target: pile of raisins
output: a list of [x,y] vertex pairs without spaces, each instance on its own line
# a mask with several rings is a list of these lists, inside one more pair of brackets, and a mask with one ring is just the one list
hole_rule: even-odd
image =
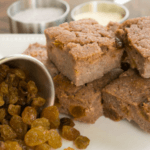
[[[69,118],[64,118],[60,119],[58,110],[56,106],[50,106],[43,109],[40,114],[41,107],[45,104],[46,100],[38,95],[38,89],[34,81],[29,80],[26,75],[21,69],[11,68],[6,65],[0,65],[0,150],[51,150],[51,148],[56,149],[62,147],[62,140],[61,135],[65,139],[70,141],[74,141],[75,146],[80,149],[84,149],[88,146],[90,141],[87,137],[81,136],[79,131],[74,128],[74,122]],[[64,150],[74,150],[69,147]]]

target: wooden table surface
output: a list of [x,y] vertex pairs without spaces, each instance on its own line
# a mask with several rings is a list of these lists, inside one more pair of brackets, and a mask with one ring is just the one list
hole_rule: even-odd
[[[130,14],[129,18],[133,18],[137,17],[146,16],[150,15],[150,0],[131,0],[131,1],[124,5],[129,9],[130,13]],[[7,9],[12,3],[16,1],[17,0],[0,0],[0,33],[10,33],[9,30],[9,23],[6,11],[7,11]],[[71,9],[75,7],[77,5],[81,3],[91,1],[89,0],[66,0],[70,5]],[[109,0],[111,1],[113,0]]]

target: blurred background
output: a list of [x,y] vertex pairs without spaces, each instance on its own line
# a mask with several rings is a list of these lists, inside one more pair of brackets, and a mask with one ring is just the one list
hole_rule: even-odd
[[[133,18],[138,17],[146,16],[150,15],[150,0],[130,0],[128,3],[124,4],[129,10],[130,13],[129,18]],[[9,23],[6,11],[7,11],[7,8],[14,2],[18,0],[0,0],[0,33],[10,33],[9,27]],[[64,0],[67,1],[69,3],[71,10],[76,6],[82,3],[90,1],[91,0]],[[70,21],[70,13],[67,20]],[[118,0],[116,0],[119,2],[120,1],[121,4],[122,0]],[[112,0],[111,0],[109,1],[114,1]]]

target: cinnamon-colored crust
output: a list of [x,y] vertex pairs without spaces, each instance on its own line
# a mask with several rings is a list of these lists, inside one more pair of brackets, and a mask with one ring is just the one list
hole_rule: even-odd
[[122,48],[116,48],[115,35],[114,33],[117,28],[120,25],[116,23],[111,23],[106,27],[101,26],[95,20],[89,19],[82,19],[84,20],[74,21],[69,23],[65,23],[60,25],[56,27],[52,27],[45,30],[45,33],[47,41],[47,46],[48,56],[51,61],[55,64],[60,72],[67,77],[77,86],[83,85],[83,84],[91,82],[96,79],[101,78],[105,74],[115,68],[120,67],[121,57],[123,52]]
[[126,119],[130,121],[132,120],[138,124],[143,130],[150,133],[150,116],[149,112],[150,104],[150,79],[145,79],[140,76],[136,70],[130,69],[122,74],[121,74],[119,78],[115,80],[105,87],[102,91],[102,97],[104,101],[103,105],[104,113],[105,116],[115,121],[118,121],[125,118]]

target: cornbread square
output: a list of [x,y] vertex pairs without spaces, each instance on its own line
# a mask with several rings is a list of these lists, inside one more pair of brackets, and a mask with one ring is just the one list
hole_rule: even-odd
[[81,20],[62,24],[56,27],[52,27],[45,30],[45,33],[47,41],[47,46],[48,56],[51,61],[55,64],[58,69],[63,75],[67,77],[77,86],[83,85],[86,83],[88,83],[100,78],[105,74],[115,68],[119,68],[120,66],[123,49],[121,48],[116,48],[115,41],[115,36],[114,31],[117,25],[112,23],[106,27],[101,26],[95,21],[91,19],[85,19]]
[[122,41],[125,47],[128,54],[128,56],[130,60],[130,64],[132,68],[137,68],[140,73],[141,76],[145,78],[150,78],[150,17],[140,17],[142,18],[137,18],[128,20],[124,22],[124,23],[120,25],[116,32],[116,35],[120,41]]
[[115,121],[118,121],[125,118],[129,121],[133,120],[133,121],[139,125],[139,127],[145,131],[150,133],[150,79],[143,78],[139,75],[137,71],[132,69],[129,69],[129,70],[120,75],[120,77],[112,82],[103,89],[102,91],[103,107],[104,115],[109,118]]
[[[103,87],[104,87],[113,80],[117,78],[123,71],[119,68],[118,69],[114,69],[114,70],[110,72],[105,75],[100,79],[94,81],[85,85],[81,86],[76,86],[66,77],[61,74],[58,75],[53,78],[54,81],[56,94],[57,100],[56,107],[57,105],[60,112],[61,113],[67,114],[72,116],[76,119],[75,120],[81,121],[87,123],[95,123],[95,122],[99,117],[103,115],[102,101],[101,96],[101,91]],[[78,116],[77,116],[73,114],[77,112],[78,114]]]
[[45,45],[42,45],[38,43],[33,43],[35,44],[30,44],[29,47],[22,53],[30,56],[31,56],[39,60],[40,61],[46,66],[52,77],[56,76],[59,72],[53,63],[48,59],[46,47]]

